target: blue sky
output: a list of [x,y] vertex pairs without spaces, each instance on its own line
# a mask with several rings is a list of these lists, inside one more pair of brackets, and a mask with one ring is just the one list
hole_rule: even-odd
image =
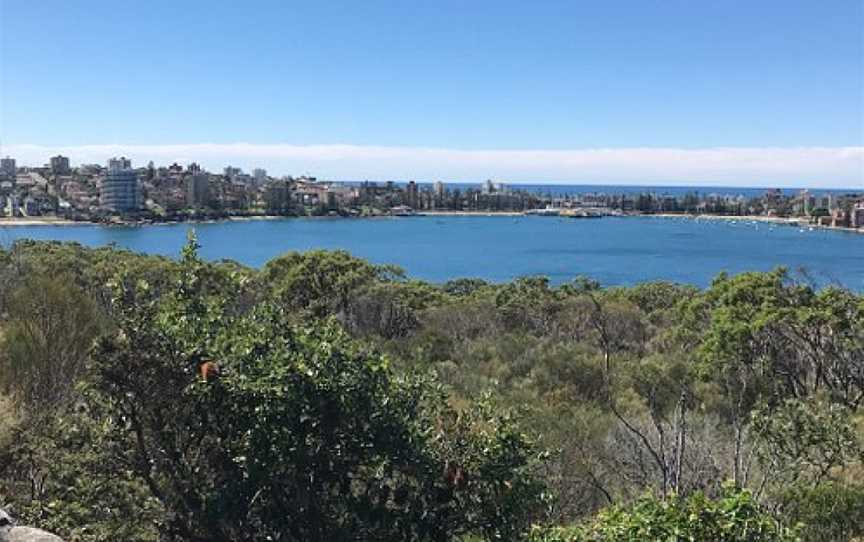
[[[469,151],[579,151],[608,148],[619,152],[605,179],[602,171],[582,171],[566,160],[549,170],[548,164],[520,168],[516,180],[628,181],[635,173],[613,173],[641,155],[620,154],[628,149],[672,149],[688,151],[722,148],[769,149],[845,149],[817,182],[847,186],[864,185],[864,3],[859,0],[578,1],[556,2],[465,1],[319,2],[0,0],[0,137],[5,148],[22,154],[81,148],[82,159],[118,149],[143,154],[154,146],[179,146],[153,158],[184,157],[189,145],[217,144],[226,161],[343,176],[356,164],[355,177],[454,176],[479,175],[483,167],[467,168],[455,159]],[[667,181],[780,182],[795,176],[785,170],[728,168],[703,162],[699,168],[664,177],[661,164],[645,176]],[[319,149],[348,144],[352,149],[413,148],[413,162],[399,157],[370,169],[375,152],[354,163],[338,152],[321,162]],[[261,152],[231,154],[237,142],[253,145],[318,146],[299,156]],[[428,148],[453,152],[454,167],[417,165],[417,154]],[[812,168],[797,183],[819,176],[818,165]],[[489,163],[490,171],[507,179],[509,173]]]

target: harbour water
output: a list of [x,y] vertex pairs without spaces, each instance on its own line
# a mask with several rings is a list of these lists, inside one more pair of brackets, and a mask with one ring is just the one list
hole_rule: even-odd
[[0,227],[0,241],[4,246],[20,238],[73,241],[92,246],[113,244],[139,252],[177,256],[190,227],[196,229],[205,259],[230,259],[255,267],[288,250],[341,249],[376,263],[398,264],[410,277],[439,282],[461,277],[475,277],[499,282],[526,275],[545,275],[556,285],[583,274],[605,285],[626,285],[653,280],[669,280],[705,287],[721,271],[732,273],[786,266],[793,274],[802,269],[819,285],[836,284],[864,292],[864,234],[746,221],[648,217],[609,217],[598,220],[512,216],[421,216],[415,217],[356,219],[301,218],[127,227],[86,225],[66,226],[22,226]]

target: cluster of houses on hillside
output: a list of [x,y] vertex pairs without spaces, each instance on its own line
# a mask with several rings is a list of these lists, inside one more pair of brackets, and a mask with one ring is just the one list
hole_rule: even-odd
[[13,157],[0,158],[0,217],[34,217],[51,216],[80,221],[164,221],[256,215],[318,215],[363,216],[388,214],[407,215],[436,211],[526,212],[550,216],[549,209],[563,209],[562,216],[594,216],[598,214],[639,214],[674,213],[756,216],[798,217],[824,226],[864,228],[864,193],[853,193],[768,190],[756,196],[731,193],[661,192],[649,189],[641,192],[606,189],[602,191],[560,191],[553,193],[540,187],[516,189],[508,185],[487,181],[479,185],[406,182],[327,182],[308,176],[271,176],[260,167],[247,174],[240,168],[229,166],[219,173],[209,172],[196,163],[157,166],[152,163],[136,167],[125,157],[110,158],[105,164],[81,164],[73,168],[67,156],[53,156],[41,167],[19,167]]

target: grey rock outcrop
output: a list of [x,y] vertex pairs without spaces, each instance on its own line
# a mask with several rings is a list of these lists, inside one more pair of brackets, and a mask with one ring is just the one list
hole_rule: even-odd
[[42,530],[28,527],[12,526],[14,527],[0,527],[0,542],[63,542],[63,540],[57,536]]
[[28,527],[16,526],[14,520],[4,510],[0,509],[0,542],[63,542],[63,540],[55,535],[39,529]]

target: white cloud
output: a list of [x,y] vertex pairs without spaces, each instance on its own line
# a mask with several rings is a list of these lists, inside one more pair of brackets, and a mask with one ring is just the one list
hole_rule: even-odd
[[343,145],[304,145],[239,143],[225,144],[202,143],[169,145],[88,145],[72,146],[4,145],[2,152],[18,159],[21,165],[41,165],[57,153],[69,156],[73,163],[104,163],[110,156],[125,155],[140,165],[152,160],[158,164],[199,162],[208,169],[218,171],[227,164],[245,168],[264,167],[272,174],[311,174],[321,178],[339,180],[374,180],[403,179],[461,181],[478,181],[489,178],[510,182],[585,184],[673,184],[696,185],[864,188],[864,147],[739,148],[727,147],[696,149],[662,148],[617,148],[561,150],[465,150],[438,148]]

